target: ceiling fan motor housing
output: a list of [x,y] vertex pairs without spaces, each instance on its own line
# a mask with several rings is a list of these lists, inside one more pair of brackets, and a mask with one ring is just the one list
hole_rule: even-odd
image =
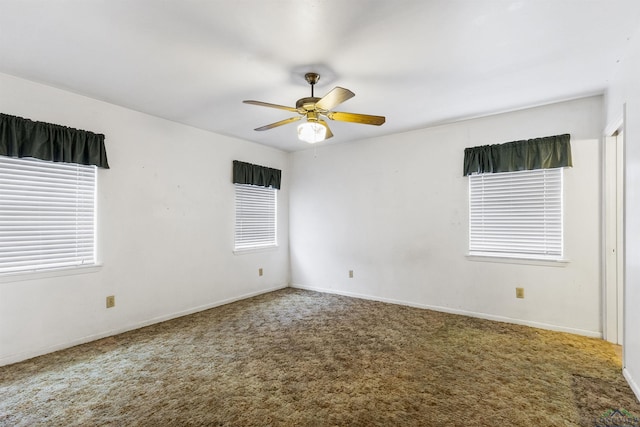
[[296,103],[296,108],[300,114],[306,114],[307,112],[316,111],[316,103],[322,98],[314,97],[306,97],[299,99]]

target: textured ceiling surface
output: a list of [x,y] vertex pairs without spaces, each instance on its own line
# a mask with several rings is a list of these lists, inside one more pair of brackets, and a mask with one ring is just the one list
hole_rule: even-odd
[[335,143],[396,133],[461,119],[602,93],[629,44],[629,38],[640,35],[640,0],[209,0],[0,0],[0,72],[32,80],[188,125],[290,151],[309,148],[307,144],[297,140],[295,123],[258,133],[254,128],[290,117],[292,112],[243,104],[245,98],[294,107],[298,98],[309,96],[310,90],[303,76],[308,70],[322,74],[315,93],[320,96],[339,85],[357,94],[336,110],[387,116],[383,127],[328,121],[335,136],[325,143]]

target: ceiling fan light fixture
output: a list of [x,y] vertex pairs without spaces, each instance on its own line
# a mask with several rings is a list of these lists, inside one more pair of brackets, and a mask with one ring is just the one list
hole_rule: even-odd
[[313,121],[307,121],[299,125],[297,129],[299,139],[308,143],[316,143],[325,140],[327,131],[325,126]]

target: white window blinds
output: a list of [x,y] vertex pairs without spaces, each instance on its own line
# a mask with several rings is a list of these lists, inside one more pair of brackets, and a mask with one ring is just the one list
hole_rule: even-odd
[[265,187],[242,184],[235,184],[236,194],[236,215],[235,238],[235,250],[244,250],[262,248],[276,246],[276,198],[277,190],[270,187]]
[[469,232],[469,249],[471,255],[518,257],[540,259],[561,259],[563,255],[563,193],[563,168],[553,168],[501,173],[474,174],[469,176],[469,207],[470,211]]
[[23,158],[13,158],[0,156],[0,273],[40,270],[59,267],[95,264],[95,206],[96,166],[90,166],[52,162]]

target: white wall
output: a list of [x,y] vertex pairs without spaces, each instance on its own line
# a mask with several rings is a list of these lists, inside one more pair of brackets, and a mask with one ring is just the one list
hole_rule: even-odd
[[[57,349],[288,285],[289,279],[288,228],[288,154],[277,150],[214,134],[10,76],[0,74],[0,112],[106,134],[106,147],[111,170],[99,170],[98,252],[103,266],[94,272],[43,278],[28,276],[23,281],[0,281],[0,366]],[[233,255],[234,209],[234,188],[231,182],[231,166],[234,159],[283,169],[283,186],[278,199],[280,248],[271,251],[240,255]],[[105,309],[106,295],[116,295],[116,308]],[[258,277],[258,268],[264,268],[264,276]]]
[[626,113],[624,118],[625,134],[624,138],[625,152],[625,260],[624,354],[624,374],[636,394],[640,400],[640,309],[640,233],[640,195],[638,191],[640,182],[640,29],[631,40],[627,57],[622,59],[607,93],[607,124],[611,126],[621,118],[626,105]]
[[[348,144],[332,145],[291,154],[290,227],[292,282],[294,286],[401,303],[573,332],[591,336],[601,336],[600,238],[600,140],[603,124],[603,100],[598,96]],[[466,147],[553,135],[571,133],[574,167],[565,171],[565,250],[569,263],[561,267],[472,261],[466,257],[468,246],[468,179],[462,176],[463,152]],[[525,287],[525,299],[515,299],[515,286]],[[354,270],[354,278],[348,278],[348,270]]]

